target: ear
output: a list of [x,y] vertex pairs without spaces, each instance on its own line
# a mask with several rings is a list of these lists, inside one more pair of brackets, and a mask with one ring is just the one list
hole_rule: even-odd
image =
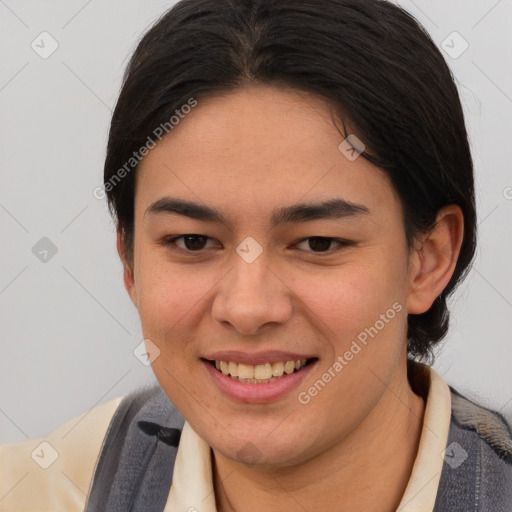
[[452,204],[439,210],[434,228],[426,234],[418,238],[410,256],[409,281],[409,294],[407,300],[407,311],[411,314],[421,314],[427,311],[435,300],[442,292],[452,277],[460,251],[463,238],[464,218],[460,207]]
[[123,273],[124,285],[132,301],[137,308],[138,306],[138,300],[134,277],[134,272],[132,267],[127,260],[123,236],[122,235],[119,229],[117,229],[117,240],[116,245],[118,254],[121,260],[123,267]]

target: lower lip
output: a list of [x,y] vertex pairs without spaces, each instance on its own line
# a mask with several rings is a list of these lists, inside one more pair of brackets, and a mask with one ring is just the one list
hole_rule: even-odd
[[298,387],[313,369],[317,361],[313,361],[299,371],[282,377],[275,381],[261,384],[254,384],[237,381],[219,371],[210,362],[202,361],[210,375],[213,381],[224,394],[233,399],[241,402],[250,403],[262,403],[274,401],[286,395]]

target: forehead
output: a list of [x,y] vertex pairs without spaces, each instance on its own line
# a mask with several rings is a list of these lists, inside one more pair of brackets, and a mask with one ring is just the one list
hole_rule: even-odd
[[371,208],[375,204],[397,201],[385,173],[361,157],[351,162],[338,148],[345,138],[336,127],[333,108],[324,100],[302,91],[255,85],[228,94],[200,99],[197,106],[174,127],[141,162],[137,171],[136,206],[145,208],[165,195],[201,202],[235,214],[239,211],[271,214],[278,206],[339,198]]

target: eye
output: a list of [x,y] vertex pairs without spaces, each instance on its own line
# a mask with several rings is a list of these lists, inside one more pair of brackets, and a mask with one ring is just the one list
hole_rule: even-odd
[[[206,244],[210,241],[213,242],[213,239],[205,235],[195,234],[187,234],[183,235],[162,238],[161,244],[172,249],[176,249],[180,251],[191,253],[199,253],[209,248]],[[307,252],[320,254],[327,253],[332,253],[336,250],[346,246],[352,245],[352,242],[346,240],[329,237],[314,236],[303,239],[296,244],[298,248]],[[307,244],[306,248],[300,248],[300,244]],[[336,244],[338,248],[332,248],[332,244]]]
[[299,242],[298,246],[301,244],[307,243],[309,248],[313,250],[304,249],[308,252],[319,253],[333,252],[333,250],[329,250],[332,243],[338,244],[338,248],[350,245],[350,242],[340,239],[328,237],[314,236],[316,237],[309,237]]
[[206,242],[211,239],[205,235],[195,234],[187,234],[178,236],[171,237],[167,237],[162,240],[162,244],[166,246],[176,246],[177,248],[187,252],[199,252],[205,249]]

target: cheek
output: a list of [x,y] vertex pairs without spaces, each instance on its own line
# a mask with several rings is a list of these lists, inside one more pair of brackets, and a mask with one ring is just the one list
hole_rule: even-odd
[[351,339],[366,327],[372,325],[398,301],[401,305],[404,300],[405,287],[404,270],[398,273],[399,264],[393,264],[389,261],[381,260],[380,262],[370,261],[347,265],[336,269],[332,268],[327,272],[312,275],[302,274],[299,279],[295,280],[295,292],[307,306],[310,314],[320,320],[323,325],[328,327],[331,335],[338,339]]
[[201,307],[201,299],[205,297],[212,286],[201,272],[193,272],[193,266],[178,266],[165,261],[148,250],[146,254],[142,254],[139,263],[138,271],[135,276],[138,300],[138,309],[144,331],[160,337],[179,323],[186,324],[190,318],[194,318]]
[[149,251],[139,259],[139,271],[136,277],[136,281],[139,303],[138,310],[144,338],[149,339],[156,344],[160,352],[157,358],[152,363],[152,369],[158,381],[169,397],[180,410],[189,413],[190,409],[190,397],[192,404],[201,403],[201,397],[193,377],[197,372],[197,360],[195,339],[196,329],[199,324],[199,318],[204,315],[203,302],[205,295],[211,287],[201,274],[192,270],[192,266],[179,267],[156,257],[156,251]]

